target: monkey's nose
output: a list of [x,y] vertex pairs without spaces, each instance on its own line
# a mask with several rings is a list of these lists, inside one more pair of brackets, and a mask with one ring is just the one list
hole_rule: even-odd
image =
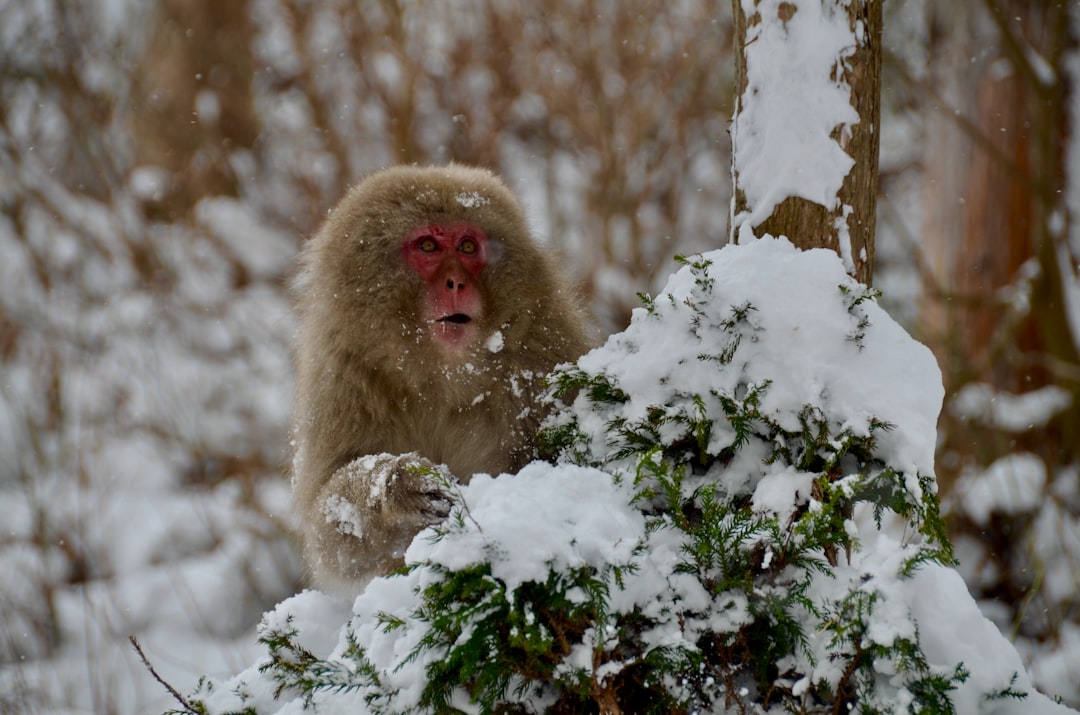
[[452,291],[461,291],[464,287],[464,283],[457,282],[452,279],[448,279],[446,285],[447,288]]

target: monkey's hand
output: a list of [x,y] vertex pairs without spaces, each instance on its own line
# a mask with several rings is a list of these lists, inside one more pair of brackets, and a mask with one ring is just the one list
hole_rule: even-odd
[[[401,455],[382,454],[365,456],[354,460],[336,471],[325,486],[319,505],[327,526],[338,534],[339,549],[353,553],[349,559],[358,573],[371,572],[385,574],[402,563],[402,557],[413,537],[425,527],[440,521],[449,513],[452,501],[441,485],[448,485],[453,478],[445,468],[413,453]],[[339,542],[342,536],[352,537],[347,545]]]

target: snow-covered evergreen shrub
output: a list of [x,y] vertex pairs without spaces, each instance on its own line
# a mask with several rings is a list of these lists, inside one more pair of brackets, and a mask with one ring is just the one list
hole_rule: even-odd
[[[1009,712],[1031,689],[1014,650],[981,616],[955,572],[940,521],[933,474],[934,428],[943,393],[933,357],[878,308],[870,291],[847,278],[835,253],[796,250],[786,240],[768,238],[689,259],[658,298],[645,300],[628,329],[553,377],[553,399],[564,402],[544,433],[557,464],[534,463],[515,475],[476,475],[466,488],[447,484],[456,501],[449,520],[417,537],[407,554],[408,572],[373,581],[353,605],[352,618],[338,631],[333,600],[313,592],[301,594],[266,616],[260,633],[269,657],[227,683],[204,682],[187,704],[197,712],[441,713]],[[1051,712],[1056,706],[1035,693],[1014,712]]]

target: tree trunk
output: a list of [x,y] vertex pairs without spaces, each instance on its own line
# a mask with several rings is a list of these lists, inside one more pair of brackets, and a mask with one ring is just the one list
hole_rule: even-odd
[[253,147],[260,131],[250,90],[256,64],[251,52],[255,31],[248,0],[218,3],[206,0],[164,0],[155,9],[154,30],[135,66],[132,111],[136,165],[148,165],[168,171],[169,185],[150,207],[165,221],[183,219],[202,196],[239,194],[239,182],[228,162],[232,152]]
[[1066,60],[1075,40],[1070,34],[1066,4],[1032,4],[1019,0],[987,0],[980,6],[940,6],[934,25],[942,29],[932,50],[929,103],[938,108],[927,117],[924,224],[920,233],[932,280],[921,301],[921,329],[942,365],[947,389],[952,393],[972,382],[989,384],[1001,392],[1021,394],[1053,383],[1071,393],[1074,406],[1060,412],[1046,428],[998,432],[946,413],[945,468],[938,474],[945,492],[963,468],[988,463],[1008,452],[1026,450],[1041,455],[1049,465],[1070,463],[1080,448],[1080,354],[1068,314],[1068,283],[1076,280],[1067,240],[1072,217],[1063,200],[1066,191],[1064,154],[1069,135]]
[[[775,13],[785,25],[799,21],[800,7],[806,8],[811,4],[820,5],[824,12],[847,13],[848,27],[855,39],[854,51],[840,64],[840,80],[850,88],[851,104],[858,113],[858,123],[833,129],[833,138],[854,161],[837,194],[838,201],[831,206],[797,196],[789,196],[777,205],[767,218],[750,226],[755,236],[767,234],[786,236],[803,249],[822,247],[836,251],[843,257],[850,273],[863,283],[870,284],[873,271],[879,141],[882,9],[882,0],[852,0],[846,9],[836,0],[797,0],[793,2],[777,2],[773,0],[732,0],[736,29],[736,63],[738,96],[742,98],[748,85],[747,48],[748,29],[762,23],[762,13]],[[753,210],[742,187],[736,170],[733,217]],[[733,237],[738,237],[738,226],[732,225]],[[743,9],[752,4],[754,10],[748,15]],[[744,106],[741,98],[735,114]]]

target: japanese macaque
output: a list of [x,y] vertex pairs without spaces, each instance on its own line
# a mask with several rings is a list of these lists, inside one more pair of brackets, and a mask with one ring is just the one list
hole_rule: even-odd
[[299,312],[293,489],[302,525],[305,556],[317,586],[339,592],[357,588],[402,564],[405,548],[420,530],[446,516],[450,504],[432,472],[448,473],[464,484],[477,472],[493,474],[517,470],[535,457],[534,438],[544,413],[537,400],[545,375],[557,364],[577,359],[587,347],[582,318],[572,294],[561,280],[550,252],[532,242],[519,202],[499,179],[486,170],[451,165],[437,168],[398,167],[376,172],[350,191],[303,250],[295,286]]

